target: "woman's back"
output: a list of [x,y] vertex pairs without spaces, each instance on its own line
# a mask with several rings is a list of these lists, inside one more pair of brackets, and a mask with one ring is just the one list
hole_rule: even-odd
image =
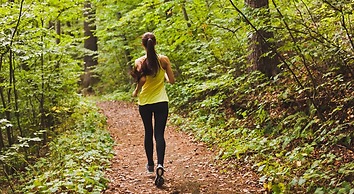
[[168,97],[164,86],[165,74],[166,71],[160,66],[160,67],[156,74],[157,75],[150,75],[146,76],[145,84],[143,86],[138,99],[138,103],[139,105],[152,104],[160,102],[169,102]]

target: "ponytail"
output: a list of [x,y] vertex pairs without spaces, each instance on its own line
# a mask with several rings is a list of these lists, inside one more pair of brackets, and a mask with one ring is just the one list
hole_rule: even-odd
[[142,43],[146,50],[146,54],[147,56],[146,58],[141,65],[141,69],[142,70],[138,71],[135,66],[131,72],[132,77],[136,80],[134,81],[139,81],[141,77],[148,75],[155,76],[158,72],[160,68],[158,57],[155,50],[156,40],[156,39],[153,33],[149,32],[146,32],[142,37]]
[[156,39],[154,42],[150,37],[147,42],[147,63],[149,67],[152,71],[152,75],[156,75],[159,69],[159,64],[158,57],[155,50]]
[[155,50],[156,40],[155,36],[152,33],[148,32],[143,35],[142,40],[143,46],[145,47],[147,55],[147,57],[144,61],[142,65],[142,70],[144,75],[150,75],[155,76],[159,70],[160,66],[159,65],[158,57]]

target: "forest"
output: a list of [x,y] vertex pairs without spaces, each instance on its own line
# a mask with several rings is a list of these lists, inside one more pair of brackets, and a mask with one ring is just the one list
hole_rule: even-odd
[[166,86],[170,101],[170,123],[217,151],[216,160],[237,161],[239,165],[250,164],[259,177],[259,182],[267,193],[354,193],[354,2],[350,0],[120,0],[0,0],[0,8],[0,108],[0,187],[2,193],[100,193],[106,188],[109,181],[104,175],[114,154],[112,150],[114,143],[106,128],[106,120],[95,103],[99,101],[115,100],[136,103],[136,99],[130,96],[136,85],[129,73],[134,65],[134,60],[144,54],[141,43],[141,35],[147,32],[153,32],[157,39],[156,51],[169,57],[177,84]]

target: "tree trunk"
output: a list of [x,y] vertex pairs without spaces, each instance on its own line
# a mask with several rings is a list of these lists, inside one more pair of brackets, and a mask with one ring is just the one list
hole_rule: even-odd
[[84,48],[88,49],[89,51],[96,52],[92,54],[86,54],[84,57],[84,74],[81,79],[81,86],[83,90],[84,94],[88,94],[93,93],[93,91],[92,86],[98,82],[99,81],[98,77],[93,74],[92,69],[97,66],[98,62],[97,61],[97,53],[98,48],[97,43],[97,37],[92,33],[96,30],[95,21],[95,10],[92,6],[90,2],[86,1],[84,7],[84,15],[85,19],[84,24],[84,33],[85,37],[87,37],[84,42]]
[[[267,40],[274,37],[273,32],[267,31],[263,28],[258,30],[258,33],[254,33],[250,36],[249,43],[249,49],[252,51],[248,58],[250,63],[253,65],[253,69],[259,71],[263,73],[267,76],[270,77],[275,75],[279,72],[279,68],[276,66],[279,64],[279,60],[271,50],[269,43],[264,42],[264,38]],[[245,5],[253,9],[268,8],[269,3],[268,0],[245,0]],[[262,19],[268,23],[270,15],[266,14],[261,18],[257,19]]]
[[245,4],[252,8],[261,8],[268,7],[269,3],[269,0],[245,0]]
[[[3,91],[3,87],[5,86],[0,86],[0,92],[1,100],[3,104],[3,107],[6,111],[5,97],[4,99]],[[1,149],[5,147],[2,131],[2,129],[0,129],[0,152],[1,150]],[[0,73],[2,69],[3,56],[2,54],[0,57]],[[3,83],[5,79],[1,77],[0,78],[0,83]]]
[[[13,51],[10,48],[9,53],[9,86],[7,90],[7,101],[8,107],[9,108],[5,109],[6,115],[8,121],[11,121],[11,114],[10,109],[9,111],[12,102],[11,93],[13,85],[12,79],[13,77],[13,72],[14,74],[12,60]],[[13,136],[13,131],[11,126],[7,127],[6,128],[8,141],[9,143],[9,147],[14,143]]]
[[58,36],[56,39],[56,44],[59,44],[60,42],[61,28],[61,24],[60,20],[57,20],[56,23],[56,33]]
[[[46,125],[44,105],[45,101],[45,94],[44,96],[45,88],[44,67],[44,47],[42,47],[42,51],[40,56],[41,72],[41,91],[39,100],[40,102],[39,106],[40,114],[40,129],[43,133],[42,136],[43,140],[43,144],[44,146],[47,142],[47,138]],[[44,42],[44,34],[42,33],[41,37],[41,41]],[[44,28],[44,22],[42,19],[42,28]]]
[[[13,67],[14,71],[13,69],[12,79],[13,81],[13,85],[14,101],[15,115],[17,123],[17,126],[19,130],[21,138],[22,137],[24,137],[24,134],[21,125],[20,118],[19,101],[18,93],[17,89],[16,84],[15,67]],[[10,60],[14,61],[14,57],[12,53],[10,56]],[[12,62],[11,62],[12,64],[14,63]]]
[[191,27],[191,23],[190,23],[188,14],[185,7],[185,3],[183,3],[182,6],[182,10],[184,18],[185,19],[187,23],[187,27],[191,28],[189,27]]

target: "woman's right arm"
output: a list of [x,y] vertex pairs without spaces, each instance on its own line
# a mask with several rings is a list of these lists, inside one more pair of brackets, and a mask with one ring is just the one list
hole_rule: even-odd
[[[145,76],[140,77],[141,76],[139,75],[136,76],[140,76],[138,77],[137,78],[137,84],[135,89],[132,94],[133,97],[137,97],[139,92],[144,84],[145,84],[146,78]],[[135,68],[138,73],[139,71],[140,73],[141,69],[142,58],[138,58],[140,59],[135,60]]]
[[140,78],[135,89],[132,94],[133,97],[137,97],[139,92],[144,84],[145,84],[146,80],[146,77],[144,76]]

